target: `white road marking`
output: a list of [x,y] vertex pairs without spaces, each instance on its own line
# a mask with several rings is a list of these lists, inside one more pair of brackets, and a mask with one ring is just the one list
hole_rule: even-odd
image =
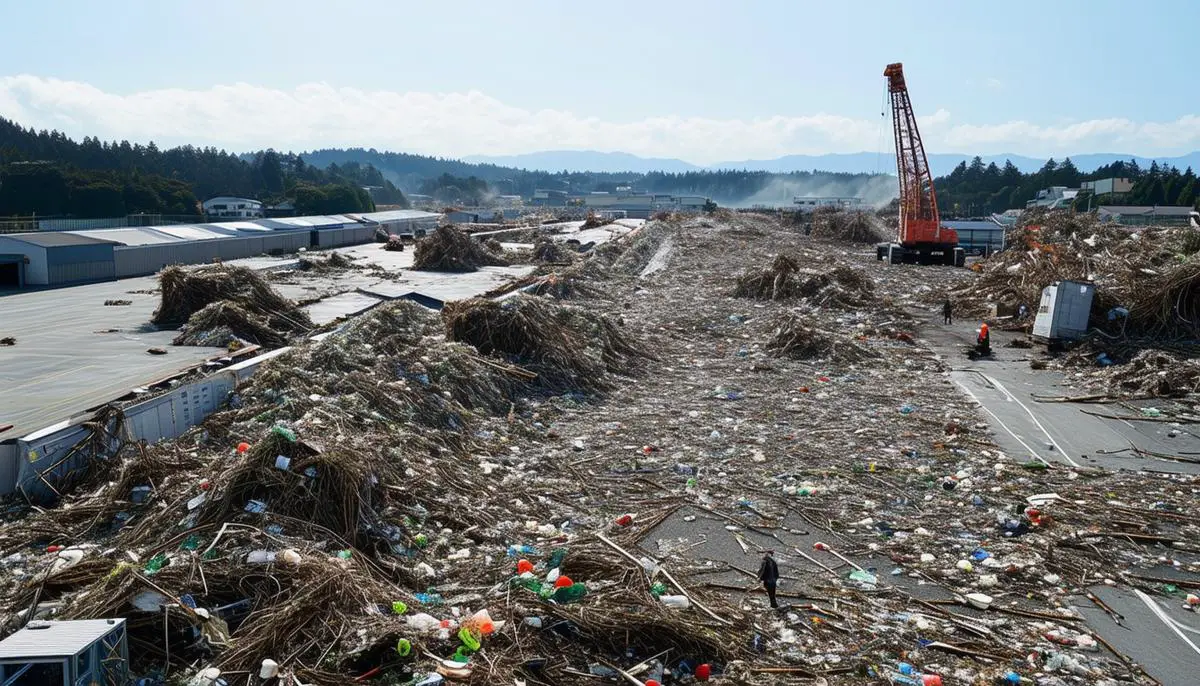
[[1174,620],[1166,614],[1152,598],[1140,590],[1134,589],[1135,595],[1169,628],[1194,651],[1200,655],[1200,648],[1187,637],[1180,630],[1175,624]]
[[953,377],[956,384],[974,401],[987,413],[1019,443],[1028,451],[1031,456],[1049,466],[1049,462],[1038,455],[1036,451],[1032,448],[1015,433],[994,413],[985,404],[979,400],[966,384]]
[[1047,430],[1028,407],[1007,390],[999,381],[979,371],[981,376],[1004,394],[1010,401],[1015,402],[1027,413],[1035,425],[1041,430],[1055,450],[1065,458],[1068,463],[1077,468],[1082,466],[1074,461],[1067,452],[1062,449]]

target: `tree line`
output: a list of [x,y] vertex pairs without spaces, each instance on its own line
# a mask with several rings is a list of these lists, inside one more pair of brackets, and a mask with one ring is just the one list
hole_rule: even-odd
[[376,168],[355,163],[319,168],[305,162],[301,156],[268,150],[241,156],[211,147],[203,148],[188,145],[162,150],[153,143],[143,145],[126,141],[108,142],[90,136],[76,142],[61,132],[29,129],[0,117],[0,215],[67,215],[79,217],[107,217],[135,213],[199,215],[199,200],[222,195],[256,198],[269,204],[292,199],[299,213],[332,213],[372,211],[376,203],[408,206],[403,193]]
[[950,174],[934,179],[940,213],[948,217],[982,216],[1015,208],[1024,208],[1027,201],[1035,198],[1038,191],[1054,186],[1079,188],[1083,182],[1112,178],[1126,178],[1132,180],[1132,189],[1126,193],[1093,196],[1083,192],[1073,201],[1075,209],[1080,210],[1105,204],[1197,206],[1200,198],[1196,175],[1189,166],[1183,173],[1173,166],[1161,166],[1154,162],[1145,170],[1134,160],[1113,162],[1088,173],[1081,172],[1068,157],[1060,163],[1051,158],[1037,172],[1023,173],[1008,160],[1002,168],[993,163],[985,165],[980,157],[975,157],[970,164],[962,161]]

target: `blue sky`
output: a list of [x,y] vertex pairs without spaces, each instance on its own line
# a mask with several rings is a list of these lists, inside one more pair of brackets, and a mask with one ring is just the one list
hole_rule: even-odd
[[1200,26],[1200,3],[1182,0],[1059,2],[838,2],[625,2],[404,2],[395,0],[194,2],[125,0],[56,2],[8,3],[0,33],[0,115],[70,133],[247,149],[357,145],[444,155],[505,154],[550,149],[617,150],[700,162],[879,149],[884,64],[903,61],[930,152],[1050,154],[1094,152],[1168,155],[1200,149],[1200,94],[1195,73],[1195,27]]

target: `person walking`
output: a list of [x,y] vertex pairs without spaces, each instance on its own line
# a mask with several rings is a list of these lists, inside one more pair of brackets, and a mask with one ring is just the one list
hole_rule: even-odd
[[769,598],[771,608],[778,608],[776,597],[776,589],[779,576],[778,566],[773,557],[773,550],[768,549],[765,552],[759,571],[759,578],[763,583]]
[[948,297],[944,302],[942,310],[943,310],[944,324],[947,325],[952,325],[952,313],[953,307],[950,299]]

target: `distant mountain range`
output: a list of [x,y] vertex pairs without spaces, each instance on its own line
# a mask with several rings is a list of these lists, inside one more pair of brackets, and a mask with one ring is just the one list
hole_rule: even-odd
[[[462,159],[467,162],[555,172],[560,170],[606,173],[632,172],[643,173],[658,171],[673,173],[722,169],[742,169],[784,173],[794,171],[819,171],[850,173],[895,173],[895,158],[889,153],[862,152],[815,155],[790,155],[772,159],[733,161],[704,166],[673,158],[646,158],[622,152],[572,151],[544,151],[524,154],[503,156],[470,156]],[[1069,156],[1078,169],[1087,172],[1119,160],[1134,160],[1145,169],[1155,160],[1161,165],[1172,165],[1182,170],[1190,166],[1200,171],[1200,150],[1183,156],[1150,158],[1138,155],[1111,153],[1087,153]],[[981,155],[985,163],[995,162],[1000,167],[1009,159],[1023,172],[1027,173],[1039,170],[1048,159],[1013,154]],[[947,175],[961,162],[971,162],[973,154],[929,154],[929,163],[934,176]],[[1066,156],[1054,158],[1061,162]]]

